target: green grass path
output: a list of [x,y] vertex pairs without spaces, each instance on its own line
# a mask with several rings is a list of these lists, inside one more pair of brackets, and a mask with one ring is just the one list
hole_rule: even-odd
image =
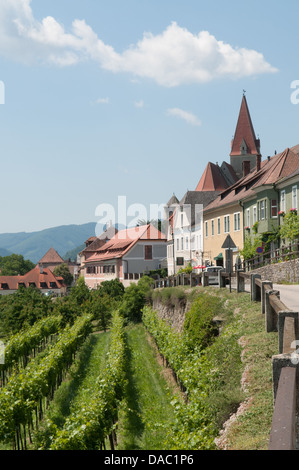
[[118,444],[118,450],[161,450],[166,449],[165,444],[167,433],[174,419],[174,414],[171,402],[174,397],[174,393],[171,386],[167,382],[162,373],[163,369],[159,364],[157,360],[155,351],[148,341],[146,332],[142,324],[127,327],[128,360],[127,373],[127,383],[126,397],[124,401],[119,415]]
[[88,406],[89,398],[93,391],[96,379],[103,368],[105,364],[105,359],[109,346],[110,333],[106,332],[90,336],[81,349],[80,354],[70,371],[68,380],[65,380],[55,393],[54,399],[51,403],[49,408],[46,413],[59,428],[62,428],[66,419],[76,407]]
[[[160,450],[167,449],[166,444],[167,434],[174,420],[174,412],[171,402],[174,397],[173,387],[167,382],[163,374],[163,368],[157,360],[156,352],[148,340],[146,332],[142,324],[126,327],[127,345],[127,381],[125,397],[122,402],[120,408],[117,435],[118,445],[116,450]],[[76,407],[88,406],[88,400],[93,391],[95,381],[105,364],[105,358],[109,347],[110,333],[106,332],[91,336],[84,345],[69,375],[69,380],[65,380],[57,391],[46,414],[59,429],[63,428],[66,419]],[[109,450],[109,441],[105,442]],[[41,428],[40,435],[44,434]]]

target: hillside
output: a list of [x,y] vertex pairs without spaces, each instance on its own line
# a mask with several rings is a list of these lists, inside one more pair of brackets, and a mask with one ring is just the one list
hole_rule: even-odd
[[9,256],[12,254],[11,252],[3,248],[0,248],[0,257],[4,257]]
[[80,246],[91,236],[95,234],[96,223],[93,222],[80,225],[70,225],[54,227],[39,231],[29,233],[25,232],[13,233],[6,233],[0,234],[0,255],[3,256],[14,253],[23,255],[25,259],[31,260],[33,263],[37,263],[48,250],[52,247],[62,256]]

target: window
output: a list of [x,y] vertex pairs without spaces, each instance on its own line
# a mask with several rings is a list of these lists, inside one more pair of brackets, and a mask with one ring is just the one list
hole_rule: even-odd
[[208,222],[205,222],[205,236],[208,237]]
[[257,206],[254,206],[253,209],[253,223],[254,225],[257,221]]
[[190,249],[189,248],[189,240],[187,236],[186,238],[186,250]]
[[293,209],[297,209],[297,185],[292,187],[292,207]]
[[212,220],[211,223],[211,235],[214,236],[214,220]]
[[184,250],[184,240],[182,236],[181,239],[181,250]]
[[183,222],[184,218],[183,214],[181,214],[181,227],[183,227]]
[[221,232],[221,221],[220,216],[217,220],[218,232],[218,236]]
[[265,220],[266,216],[266,213],[265,200],[263,200],[258,203],[259,205],[259,220]]
[[228,215],[226,216],[224,216],[224,231],[225,233],[229,233],[230,231],[230,216]]
[[280,210],[285,212],[286,210],[286,203],[285,194],[285,190],[282,190],[280,196]]
[[152,245],[145,245],[144,250],[144,259],[147,260],[152,260]]
[[240,231],[240,212],[234,214],[234,231]]
[[277,200],[272,199],[271,202],[271,218],[276,218],[278,214],[278,207]]
[[179,238],[177,238],[177,252],[179,249]]
[[246,226],[249,227],[250,227],[250,209],[249,207],[246,211]]

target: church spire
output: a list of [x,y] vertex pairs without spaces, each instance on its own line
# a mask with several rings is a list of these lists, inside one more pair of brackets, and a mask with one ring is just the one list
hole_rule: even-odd
[[242,100],[238,119],[234,137],[231,144],[231,151],[230,155],[231,159],[231,164],[240,178],[243,173],[243,162],[248,161],[250,162],[250,170],[257,165],[256,164],[257,156],[260,155],[260,140],[256,138],[245,94],[245,90],[243,90]]

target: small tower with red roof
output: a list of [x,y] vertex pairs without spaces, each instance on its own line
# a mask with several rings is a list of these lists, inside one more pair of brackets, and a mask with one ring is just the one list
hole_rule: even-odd
[[260,157],[260,140],[256,138],[244,90],[238,119],[234,137],[231,143],[230,161],[231,165],[234,169],[239,179],[254,168],[255,168]]

